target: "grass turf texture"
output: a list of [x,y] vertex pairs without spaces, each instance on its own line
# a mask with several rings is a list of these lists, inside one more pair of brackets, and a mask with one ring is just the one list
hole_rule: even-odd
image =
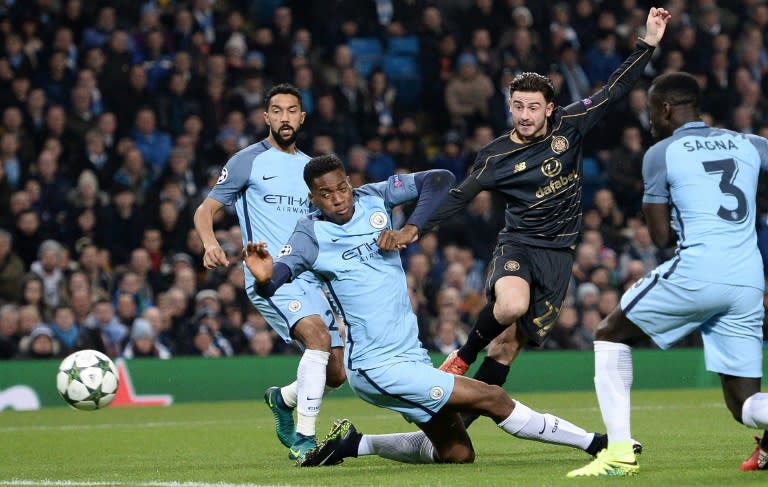
[[[632,479],[566,479],[564,474],[587,463],[591,459],[579,450],[517,439],[506,434],[485,417],[469,428],[478,457],[474,465],[416,465],[400,464],[373,456],[347,459],[341,466],[320,468],[297,468],[287,458],[287,451],[276,438],[270,412],[257,393],[252,401],[183,404],[165,408],[113,408],[92,412],[75,411],[65,407],[29,412],[0,412],[0,485],[109,486],[201,487],[210,485],[351,486],[474,486],[645,485],[733,486],[766,483],[768,472],[739,472],[739,464],[753,449],[752,431],[736,423],[725,409],[719,389],[633,391],[633,436],[644,443],[640,474]],[[370,406],[357,399],[331,399],[325,400],[318,425],[318,436],[324,436],[334,418],[349,417],[363,433],[383,433],[415,430],[394,413]],[[519,399],[534,409],[551,412],[593,431],[603,429],[593,392],[520,394]]]

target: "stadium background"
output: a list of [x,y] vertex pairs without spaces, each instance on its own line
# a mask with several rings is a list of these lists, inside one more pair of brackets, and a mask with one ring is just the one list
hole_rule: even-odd
[[[56,359],[79,347],[100,348],[114,358],[297,354],[295,346],[281,343],[245,299],[237,256],[242,242],[234,213],[224,211],[214,228],[233,263],[228,269],[203,270],[202,249],[190,218],[232,153],[265,136],[263,94],[272,84],[287,81],[299,86],[308,116],[298,146],[309,155],[333,152],[343,158],[356,184],[381,180],[394,172],[447,167],[462,180],[478,148],[509,129],[505,86],[515,73],[533,70],[549,75],[557,88],[557,104],[581,100],[603,83],[641,36],[649,2],[630,0],[521,1],[517,0],[267,1],[149,1],[15,0],[0,3],[0,355],[4,359]],[[592,331],[626,288],[669,254],[651,243],[639,212],[642,190],[639,162],[650,143],[645,90],[656,74],[683,69],[696,74],[705,92],[705,118],[713,124],[767,136],[768,6],[762,1],[672,0],[664,3],[674,17],[641,83],[589,137],[584,149],[585,230],[578,246],[571,291],[546,349],[591,350]],[[436,353],[448,353],[461,343],[483,303],[482,276],[504,216],[495,195],[483,193],[462,213],[402,253],[425,347]],[[760,243],[766,247],[768,196],[764,182],[758,194]],[[141,338],[152,343],[147,353],[134,348]],[[695,335],[680,346],[699,346]]]

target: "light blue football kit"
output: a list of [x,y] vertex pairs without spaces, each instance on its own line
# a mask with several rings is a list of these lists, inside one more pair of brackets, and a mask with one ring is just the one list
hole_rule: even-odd
[[392,228],[391,213],[393,206],[418,198],[414,175],[397,175],[383,182],[366,185],[353,191],[354,213],[350,221],[342,225],[326,221],[319,211],[300,221],[275,263],[286,265],[294,277],[310,269],[325,282],[340,311],[347,326],[345,361],[348,381],[355,392],[367,402],[399,412],[410,422],[425,423],[445,405],[453,390],[454,376],[434,368],[426,351],[418,340],[418,326],[407,291],[406,278],[398,251],[383,252],[375,245],[381,231]]
[[627,317],[653,339],[658,346],[665,349],[697,328],[701,329],[704,345],[706,366],[709,371],[742,377],[762,378],[762,339],[764,279],[762,260],[758,250],[755,227],[757,182],[760,170],[768,170],[768,139],[710,127],[702,122],[690,122],[675,130],[671,136],[657,143],[648,150],[643,160],[644,203],[670,205],[672,226],[678,237],[676,255],[640,280],[622,296],[621,307]]
[[[299,219],[309,213],[308,189],[303,179],[303,169],[310,157],[297,150],[296,154],[289,154],[275,148],[265,139],[234,154],[226,164],[217,183],[211,191],[209,196],[225,205],[234,205],[242,229],[243,245],[256,239],[264,240],[275,259],[277,250],[287,241]],[[302,318],[315,314],[319,315],[329,328],[332,347],[342,347],[343,343],[330,306],[317,279],[310,273],[305,273],[281,288],[269,299],[262,298],[254,290],[254,277],[244,265],[247,295],[272,328],[287,342],[291,341],[290,329]]]

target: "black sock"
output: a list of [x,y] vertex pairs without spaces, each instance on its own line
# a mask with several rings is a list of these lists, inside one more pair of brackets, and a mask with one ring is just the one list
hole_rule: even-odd
[[[502,386],[506,381],[510,367],[508,365],[504,365],[489,357],[486,357],[474,376],[474,378],[488,384]],[[465,427],[468,427],[480,416],[473,413],[462,413],[461,416]]]
[[768,431],[764,431],[764,433],[762,437],[759,442],[759,445],[762,450],[767,451],[768,451]]
[[476,322],[469,334],[467,341],[458,351],[458,356],[468,364],[474,363],[477,358],[478,353],[484,349],[491,341],[505,330],[507,326],[500,324],[493,315],[493,303],[489,303],[479,312]]
[[608,436],[600,433],[595,433],[592,441],[589,446],[584,451],[592,456],[596,456],[601,450],[608,447]]
[[362,438],[362,434],[356,431],[351,433],[349,439],[343,443],[343,457],[358,457],[359,444]]

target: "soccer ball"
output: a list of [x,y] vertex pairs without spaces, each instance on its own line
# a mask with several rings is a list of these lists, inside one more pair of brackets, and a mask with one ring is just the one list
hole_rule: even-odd
[[99,351],[87,349],[75,352],[65,358],[59,366],[56,381],[58,391],[67,403],[75,408],[82,410],[93,410],[107,407],[115,397],[118,387],[118,373],[115,365],[109,357]]

